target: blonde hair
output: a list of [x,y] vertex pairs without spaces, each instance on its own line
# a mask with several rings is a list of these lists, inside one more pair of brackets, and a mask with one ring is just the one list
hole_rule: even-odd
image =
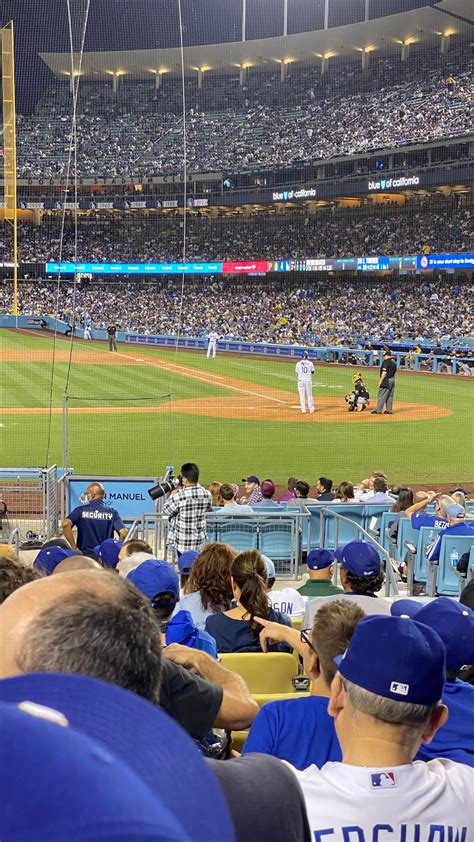
[[451,496],[455,503],[456,503],[461,506],[465,509],[466,507],[466,498],[464,493],[460,491],[454,491]]
[[223,500],[220,491],[223,484],[217,481],[209,483],[208,490],[210,491],[212,498],[212,505],[217,507],[223,505]]

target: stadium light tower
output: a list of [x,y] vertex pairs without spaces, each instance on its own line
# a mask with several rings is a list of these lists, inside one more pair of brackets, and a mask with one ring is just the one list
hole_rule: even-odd
[[18,315],[18,235],[17,222],[18,218],[17,203],[16,133],[15,81],[14,74],[14,44],[13,19],[1,31],[2,71],[2,91],[4,142],[4,176],[5,220],[12,224],[13,230],[13,305],[12,310],[14,316]]

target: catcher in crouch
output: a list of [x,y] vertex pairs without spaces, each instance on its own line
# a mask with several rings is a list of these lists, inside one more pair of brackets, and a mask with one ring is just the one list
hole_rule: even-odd
[[369,404],[370,396],[367,388],[363,381],[362,374],[359,372],[353,375],[353,385],[352,392],[345,396],[345,400],[348,404],[348,411],[352,412],[356,411],[361,412],[365,410]]

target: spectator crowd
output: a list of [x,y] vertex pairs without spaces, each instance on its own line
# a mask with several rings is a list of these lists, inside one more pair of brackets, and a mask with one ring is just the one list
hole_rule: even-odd
[[[243,168],[257,166],[284,166],[300,161],[312,161],[465,135],[471,131],[469,48],[460,48],[443,57],[432,51],[415,51],[409,62],[402,63],[398,57],[374,56],[366,73],[352,63],[335,63],[327,77],[320,78],[319,68],[295,67],[283,84],[267,71],[251,71],[248,84],[241,88],[234,78],[209,78],[200,92],[192,79],[186,80],[184,105],[180,80],[165,78],[160,91],[155,91],[153,83],[124,83],[116,95],[103,83],[80,82],[75,143],[71,143],[71,96],[66,82],[54,86],[38,103],[33,114],[18,116],[18,174],[20,178],[65,176],[68,166],[69,150],[74,147],[78,177],[130,175],[136,177],[181,173],[183,166],[183,118],[186,114],[187,165],[190,172],[238,172]],[[454,79],[454,85],[447,85],[448,76]]]
[[[472,290],[469,282],[463,279],[441,280],[381,279],[361,276],[354,280],[306,280],[296,273],[279,280],[241,279],[225,282],[215,277],[187,278],[183,287],[179,278],[168,278],[151,283],[127,282],[106,283],[95,280],[75,286],[65,279],[58,283],[41,280],[19,283],[19,313],[35,316],[54,315],[69,324],[81,325],[86,312],[95,328],[104,328],[115,322],[121,330],[152,334],[200,337],[216,331],[221,339],[292,344],[346,345],[370,350],[370,343],[405,341],[415,344],[452,342],[474,334]],[[0,312],[10,312],[13,292],[11,282],[0,284]]]
[[[185,243],[182,214],[144,216],[103,216],[89,215],[80,220],[76,231],[72,219],[66,218],[63,230],[59,214],[44,218],[41,225],[21,223],[19,229],[19,252],[21,262],[72,261],[77,253],[78,261],[97,262],[178,262],[182,260],[184,248],[187,261],[236,261],[261,259],[334,258],[388,255],[417,255],[426,250],[436,253],[473,251],[471,206],[451,201],[438,202],[431,200],[425,204],[411,203],[399,208],[393,205],[345,209],[325,209],[313,214],[301,209],[279,216],[261,213],[247,218],[224,215],[215,219],[209,215],[187,216]],[[11,256],[11,230],[4,224],[0,237],[6,259]]]
[[[306,842],[330,833],[342,841],[355,826],[360,840],[375,838],[383,825],[404,838],[409,832],[426,841],[435,833],[470,842],[474,825],[472,790],[474,779],[474,593],[471,579],[458,599],[387,598],[379,595],[386,574],[377,543],[355,539],[333,551],[321,545],[306,553],[307,581],[299,588],[279,588],[274,562],[255,549],[240,550],[218,542],[206,544],[205,518],[214,504],[276,506],[274,482],[249,475],[237,485],[212,483],[212,492],[200,485],[198,465],[186,462],[181,468],[179,484],[166,498],[162,515],[175,525],[168,535],[177,557],[177,565],[156,557],[148,542],[129,536],[118,512],[105,502],[106,487],[92,481],[80,503],[63,521],[64,537],[52,538],[35,551],[32,567],[18,557],[11,546],[0,543],[0,721],[2,728],[0,776],[6,801],[0,816],[0,829],[5,839],[135,840],[139,842],[248,842],[254,833],[273,842]],[[430,524],[444,534],[474,536],[467,490],[456,489],[451,496],[390,486],[385,472],[377,471],[357,486],[345,481],[336,488],[328,477],[319,477],[311,499],[309,482],[291,477],[281,500],[289,507],[300,499],[332,503],[380,502],[381,495],[398,520],[409,517],[414,530]],[[257,691],[258,682],[280,689],[283,675],[292,676],[292,689]],[[18,788],[25,802],[19,810]]]

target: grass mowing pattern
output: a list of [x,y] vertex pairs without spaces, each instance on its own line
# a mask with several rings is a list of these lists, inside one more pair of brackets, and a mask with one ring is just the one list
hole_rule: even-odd
[[[474,460],[474,441],[472,409],[474,393],[472,379],[402,374],[397,380],[396,399],[423,404],[435,404],[454,410],[450,417],[410,422],[362,424],[353,423],[301,424],[252,420],[250,396],[241,395],[242,420],[210,418],[177,414],[136,415],[128,413],[75,416],[70,432],[71,463],[77,473],[132,475],[161,473],[164,465],[192,460],[200,463],[203,482],[240,480],[245,474],[256,472],[283,484],[290,473],[314,481],[319,475],[328,475],[338,481],[349,478],[355,481],[368,475],[374,468],[384,468],[394,483],[470,482]],[[84,398],[84,406],[95,396],[104,400],[102,406],[119,397],[157,396],[157,402],[173,388],[173,399],[236,395],[222,387],[143,365],[80,365],[73,360],[69,393]],[[216,360],[206,360],[203,354],[180,351],[176,360],[179,365],[245,380],[267,387],[294,391],[298,403],[293,361],[232,357],[221,353]],[[44,464],[48,424],[48,415],[2,415],[0,432],[2,465]],[[49,407],[51,364],[27,361],[23,362],[0,362],[0,407]],[[319,395],[340,396],[341,402],[351,387],[353,368],[316,366],[315,401]],[[0,330],[0,348],[52,349],[52,338]],[[175,351],[123,345],[118,349],[134,357],[175,361]],[[56,363],[52,404],[61,407],[67,363]],[[51,461],[61,464],[61,415],[53,415]],[[377,394],[378,373],[373,369],[364,373],[372,398]],[[77,342],[77,348],[100,348],[107,354],[105,344]],[[58,347],[67,348],[68,343],[58,338]]]

